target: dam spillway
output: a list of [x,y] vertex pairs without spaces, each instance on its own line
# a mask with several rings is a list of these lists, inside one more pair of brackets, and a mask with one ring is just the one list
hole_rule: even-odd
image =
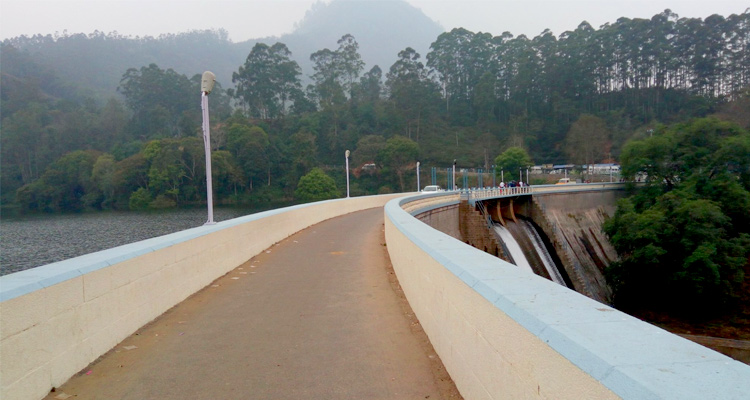
[[[609,263],[618,257],[601,228],[603,221],[609,216],[614,215],[617,200],[625,195],[624,187],[602,188],[582,185],[572,192],[552,186],[540,190],[535,186],[533,197],[526,193],[514,193],[508,196],[490,197],[479,199],[462,200],[455,203],[451,218],[455,218],[458,222],[446,223],[445,206],[437,213],[429,212],[417,217],[429,225],[481,250],[508,261],[508,251],[493,229],[493,223],[499,223],[507,227],[512,223],[524,224],[523,219],[531,223],[540,237],[523,238],[532,232],[519,225],[516,239],[527,243],[526,248],[534,250],[536,241],[544,242],[567,287],[604,304],[610,304],[612,297],[612,291],[604,276],[604,270]],[[551,272],[540,259],[535,273],[553,280]],[[535,251],[526,251],[532,259],[540,257],[534,255]]]
[[529,221],[525,219],[518,219],[518,222],[508,221],[505,226],[495,223],[493,229],[503,243],[503,248],[508,250],[509,262],[553,281],[565,287],[571,287],[570,282],[561,266],[559,260],[555,262],[556,257],[552,256],[548,247],[535,226]]
[[509,229],[500,224],[495,224],[493,229],[501,241],[509,262],[521,268],[530,272],[535,272],[525,255],[523,250],[517,240],[513,236]]

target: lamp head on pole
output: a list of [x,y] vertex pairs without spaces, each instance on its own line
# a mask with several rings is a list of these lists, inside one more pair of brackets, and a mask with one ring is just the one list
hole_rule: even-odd
[[205,71],[202,76],[201,85],[201,92],[206,94],[206,95],[210,94],[214,87],[215,81],[215,75],[209,71]]
[[350,150],[346,150],[345,153],[345,157],[348,158],[350,157]]

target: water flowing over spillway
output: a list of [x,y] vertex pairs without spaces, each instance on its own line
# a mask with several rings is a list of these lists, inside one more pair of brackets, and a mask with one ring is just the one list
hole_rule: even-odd
[[532,242],[546,269],[553,281],[564,286],[566,286],[565,282],[547,249],[538,232],[530,222],[526,220],[520,220],[520,222]]
[[495,225],[494,230],[500,237],[509,253],[510,258],[511,257],[514,264],[519,267],[527,270],[531,272],[534,272],[531,266],[528,262],[520,246],[508,229],[501,225]]
[[512,261],[515,265],[549,279],[563,286],[568,286],[538,232],[534,226],[528,221],[524,220],[519,220],[518,224],[511,221],[506,222],[507,226],[496,224],[494,228],[496,233],[502,241]]

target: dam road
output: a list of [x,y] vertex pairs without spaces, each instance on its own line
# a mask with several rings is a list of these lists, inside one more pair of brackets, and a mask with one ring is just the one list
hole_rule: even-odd
[[139,330],[46,397],[51,399],[128,399],[457,399],[461,397],[404,298],[389,262],[383,231],[383,208],[373,208],[328,220],[290,236],[230,272]]

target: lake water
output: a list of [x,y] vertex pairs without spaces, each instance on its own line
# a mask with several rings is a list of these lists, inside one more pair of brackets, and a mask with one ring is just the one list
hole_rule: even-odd
[[[37,215],[8,218],[4,216],[0,221],[0,276],[11,273],[126,244],[159,236],[203,225],[207,219],[207,210],[203,208],[148,212],[97,212],[57,215]],[[257,209],[216,208],[214,212],[214,220],[218,222],[262,211]]]

